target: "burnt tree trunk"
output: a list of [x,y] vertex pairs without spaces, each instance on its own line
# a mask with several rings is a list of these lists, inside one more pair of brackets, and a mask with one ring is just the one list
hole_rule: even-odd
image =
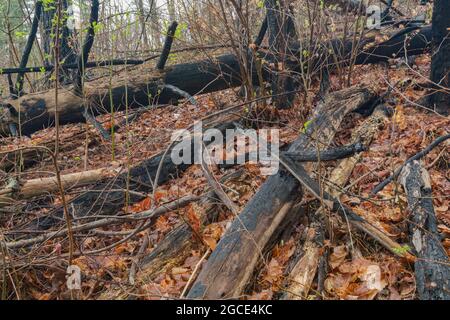
[[84,78],[85,72],[85,67],[88,61],[89,55],[92,47],[94,43],[95,31],[95,26],[98,22],[99,10],[99,0],[92,0],[91,11],[90,13],[89,24],[86,36],[82,49],[77,59],[78,66],[74,81],[75,86],[74,91],[78,94],[82,95],[83,91]]
[[265,4],[267,12],[265,22],[267,22],[267,28],[269,47],[269,52],[272,53],[273,57],[280,57],[273,60],[273,71],[271,75],[271,84],[273,99],[276,106],[282,109],[290,107],[293,99],[293,95],[288,96],[282,95],[281,97],[278,93],[294,91],[293,77],[287,72],[285,60],[292,42],[295,38],[295,30],[294,23],[290,15],[289,8],[285,5],[283,1],[273,0],[265,0]]
[[437,227],[437,223],[433,206],[431,183],[428,172],[421,166],[419,161],[415,161],[405,166],[399,179],[406,192],[408,201],[408,208],[411,215],[409,227],[411,236],[411,241],[418,255],[418,259],[415,263],[415,273],[418,295],[421,300],[450,300],[450,269],[449,258],[441,242]]
[[[289,274],[288,278],[293,280],[286,283],[286,293],[282,299],[297,300],[306,298],[319,265],[319,260],[324,258],[320,252],[323,245],[323,235],[326,223],[326,208],[322,206],[313,214],[315,227],[308,231],[307,238],[304,244],[304,254],[299,261],[297,261]],[[386,111],[384,106],[378,106],[374,111],[372,115],[368,118],[352,133],[352,142],[361,142],[368,147],[386,118]],[[355,156],[342,160],[331,173],[329,179],[335,186],[344,187],[351,175],[355,166],[362,158],[362,153]],[[339,198],[342,193],[340,189],[327,186],[324,190],[334,197]]]
[[[47,65],[51,65],[54,60],[54,52],[53,48],[55,28],[56,2],[43,2],[43,9],[41,21],[41,33],[42,45],[44,53],[45,63]],[[69,5],[67,0],[61,0],[62,11],[61,32],[60,46],[59,53],[61,62],[68,64],[76,63],[77,55],[74,48],[75,44],[73,40],[73,32],[68,28],[67,23],[68,9]],[[72,83],[75,72],[68,70],[63,70],[65,71],[60,73],[60,82],[64,84]]]
[[[206,60],[193,63],[180,64],[166,68],[166,72],[162,75],[158,72],[149,71],[142,76],[142,71],[126,80],[120,77],[113,82],[111,89],[103,80],[83,84],[86,100],[71,91],[62,91],[59,95],[59,115],[61,124],[84,122],[84,102],[94,116],[107,112],[112,108],[116,111],[123,111],[127,105],[130,109],[148,105],[169,103],[183,97],[164,87],[165,84],[174,86],[193,96],[200,93],[206,93],[218,91],[237,86],[241,84],[238,61],[233,54],[218,57],[215,61]],[[43,92],[32,93],[15,100],[9,100],[5,108],[0,108],[0,113],[7,115],[0,119],[0,134],[9,132],[9,122],[18,123],[20,109],[22,133],[28,135],[47,127],[54,126],[55,112],[54,89]]]
[[[42,1],[38,0],[35,6],[35,11],[29,36],[28,37],[25,47],[23,51],[20,63],[18,68],[25,68],[28,62],[31,51],[36,38],[37,30],[38,32],[39,21],[42,14]],[[23,86],[24,78],[25,73],[18,73],[16,81],[16,85],[14,89],[18,96],[22,95]]]
[[[160,185],[168,181],[174,176],[181,174],[191,166],[191,164],[183,163],[176,165],[171,158],[171,153],[176,144],[174,144],[166,154],[164,151],[153,157],[130,169],[130,171],[122,173],[116,177],[97,183],[88,191],[75,198],[70,204],[73,217],[88,216],[115,215],[125,206],[145,199],[141,194],[151,192],[155,183]],[[47,229],[56,224],[63,219],[63,208],[59,208],[45,216],[45,217],[34,222],[35,226],[42,229]],[[233,122],[225,122],[216,128],[223,132],[227,129],[235,128]],[[194,155],[196,148],[191,138],[191,159],[194,159]],[[156,179],[161,162],[161,169],[158,176],[158,182]],[[131,189],[133,192],[126,191]]]
[[436,84],[435,87],[436,92],[431,97],[431,106],[439,113],[445,115],[449,115],[450,103],[450,3],[446,0],[435,0],[434,4],[432,22],[432,32],[433,52],[431,70],[431,81]]
[[[218,56],[214,59],[176,65],[166,68],[164,74],[150,70],[137,70],[128,74],[130,79],[126,80],[123,76],[116,76],[110,88],[103,79],[84,84],[86,100],[70,91],[61,91],[59,98],[59,115],[61,124],[85,122],[83,102],[90,109],[93,115],[101,114],[113,109],[117,111],[125,110],[126,105],[130,109],[158,103],[163,104],[185,98],[163,85],[170,85],[180,89],[192,96],[203,93],[208,93],[236,87],[242,84],[240,73],[239,61],[233,54]],[[16,100],[8,100],[0,104],[0,134],[9,134],[9,125],[21,119],[22,134],[30,135],[34,132],[53,125],[55,113],[54,93],[53,89],[43,92],[35,93],[24,96]],[[386,61],[390,58],[403,55],[405,47],[408,55],[417,55],[426,51],[431,40],[431,28],[424,28],[405,43],[408,33],[395,36],[387,41],[369,48],[359,53],[356,58],[356,64],[367,64]],[[331,66],[336,62],[329,53],[329,49],[335,52],[344,52],[339,63],[346,64],[352,49],[352,43],[343,44],[340,40],[335,40],[323,44],[323,54],[312,64],[315,69],[326,62]],[[297,62],[293,60],[289,62],[294,72],[299,71]],[[253,73],[255,85],[259,85],[258,73],[255,69]],[[270,72],[264,68],[263,76],[265,80],[270,79]],[[290,47],[292,53],[298,52],[300,45]],[[261,52],[262,55],[268,56],[267,52]]]
[[[300,184],[294,176],[281,169],[277,174],[270,176],[227,231],[220,241],[207,262],[190,291],[187,297],[195,299],[220,299],[238,297],[245,289],[263,250],[289,211],[285,209],[290,207],[301,194]],[[359,108],[371,101],[375,96],[367,90],[351,88],[340,92],[334,93],[328,101],[317,109],[306,133],[301,135],[289,148],[289,152],[299,152],[305,149],[317,147],[321,149],[329,145],[346,114]]]

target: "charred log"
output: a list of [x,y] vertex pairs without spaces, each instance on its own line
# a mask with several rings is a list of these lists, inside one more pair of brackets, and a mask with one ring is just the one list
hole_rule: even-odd
[[[185,97],[167,88],[161,90],[161,84],[171,85],[193,96],[197,94],[213,92],[242,85],[240,73],[239,60],[232,54],[221,56],[214,60],[206,60],[193,63],[179,64],[166,69],[164,74],[153,74],[139,75],[132,81],[115,81],[112,87],[105,86],[104,81],[92,82],[85,84],[85,100],[70,91],[62,91],[59,97],[59,115],[61,124],[69,123],[84,122],[84,110],[83,103],[86,101],[94,116],[112,110],[119,111],[124,110],[126,105],[129,109],[157,103],[164,104]],[[9,100],[0,105],[0,133],[8,134],[10,122],[17,123],[21,119],[22,134],[31,134],[36,131],[53,125],[55,115],[54,94],[53,90],[30,94],[15,100]],[[407,33],[396,36],[383,43],[374,46],[359,53],[356,58],[356,64],[365,64],[374,63],[405,55],[416,55],[422,53],[427,49],[431,39],[431,28],[427,27],[422,29],[409,39]],[[337,40],[324,45],[324,55],[317,58],[314,68],[318,67],[326,61],[330,67],[336,62],[328,53],[330,49],[342,56],[341,64],[348,63],[348,55],[351,51],[351,43],[344,45]],[[270,72],[266,69],[263,73],[264,80],[270,79]],[[256,70],[253,74],[255,84],[260,85]],[[295,72],[298,65],[294,60],[290,62]],[[290,50],[296,52],[300,47],[294,48]]]
[[[260,257],[261,252],[285,216],[288,211],[282,209],[286,206],[291,206],[301,191],[298,182],[292,175],[281,169],[277,174],[270,176],[227,231],[208,260],[189,293],[187,298],[230,298],[239,296],[244,290]],[[338,127],[346,114],[369,102],[375,97],[368,90],[351,88],[334,94],[326,104],[320,106],[316,112],[316,116],[309,127],[306,134],[300,136],[289,149],[291,153],[315,146],[316,141],[322,147],[327,145],[331,142]]]
[[[152,191],[155,184],[159,185],[164,183],[173,177],[183,172],[189,168],[191,164],[184,163],[177,165],[171,159],[171,151],[178,145],[174,143],[167,153],[163,152],[130,169],[130,171],[121,174],[116,177],[97,183],[88,191],[75,198],[70,204],[72,209],[71,212],[74,217],[112,215],[116,214],[125,206],[129,204],[135,203],[144,199],[143,192],[147,193]],[[62,219],[64,209],[60,208],[49,214],[45,217],[34,222],[37,227],[43,229],[48,229]],[[234,123],[228,122],[219,126],[218,129],[224,132],[226,130],[234,127]],[[191,149],[191,159],[194,159],[196,148],[194,139],[190,139]],[[133,192],[126,191],[131,189]],[[160,171],[157,170],[161,167]]]

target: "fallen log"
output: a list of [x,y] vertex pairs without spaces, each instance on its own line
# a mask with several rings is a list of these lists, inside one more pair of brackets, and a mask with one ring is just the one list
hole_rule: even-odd
[[[134,108],[139,108],[145,105],[169,103],[185,97],[163,85],[173,86],[192,96],[202,93],[208,93],[238,86],[242,84],[238,59],[233,54],[220,56],[215,59],[175,65],[167,68],[163,74],[153,70],[141,71],[115,77],[110,85],[102,79],[85,84],[85,98],[76,95],[70,87],[66,90],[60,89],[58,110],[61,124],[81,122],[86,121],[83,114],[85,105],[91,110],[93,115]],[[23,134],[29,135],[34,132],[53,125],[55,117],[54,89],[47,91],[29,94],[15,100],[6,100],[0,104],[0,134],[10,134],[10,124],[14,122]],[[424,27],[415,35],[410,38],[408,33],[401,34],[387,41],[364,50],[357,55],[355,63],[360,64],[375,63],[403,55],[415,55],[423,53],[429,46],[431,39],[431,27]],[[333,40],[324,44],[324,55],[319,57],[312,65],[317,66],[322,65],[325,59],[325,65],[330,66],[337,62],[329,53],[330,49],[342,58],[339,63],[348,64],[349,55],[352,51],[352,42],[344,44],[339,40]],[[288,51],[293,53],[301,51],[302,46],[298,45]],[[255,84],[259,85],[256,69],[253,74]],[[262,72],[265,80],[270,79],[270,72]],[[294,58],[294,71],[299,71],[299,67]],[[267,53],[261,52],[263,56],[267,57]]]
[[[318,230],[324,227],[324,223],[316,223],[316,225],[309,230],[307,236],[304,246],[304,254],[298,262],[294,266],[288,277],[290,281],[285,288],[286,293],[282,298],[292,300],[304,299],[306,298],[319,266],[319,260],[322,255],[322,246],[321,239],[317,236],[324,230]],[[383,105],[376,107],[372,115],[363,122],[352,134],[352,138],[353,142],[361,142],[366,148],[370,145],[375,135],[386,118],[386,111]],[[362,158],[362,154],[357,154],[352,157],[343,159],[332,172],[329,179],[333,183],[326,186],[325,191],[334,197],[339,197],[342,193],[339,187],[344,187],[348,180],[355,166]],[[326,215],[326,207],[321,207],[315,212],[314,217],[321,222]]]
[[[181,222],[162,239],[152,251],[141,259],[137,267],[136,280],[137,287],[142,284],[148,283],[152,281],[159,275],[168,271],[172,268],[180,265],[188,258],[192,250],[201,245],[202,240],[198,238],[198,235],[194,234],[192,227],[187,222]],[[219,200],[212,189],[201,198],[196,207],[202,225],[208,225],[216,220],[219,212],[218,204]],[[133,288],[127,288],[123,291],[123,286],[119,286],[102,294],[101,300],[106,299],[132,299]],[[226,175],[220,179],[221,183],[226,185],[230,181],[239,177],[243,174],[243,170],[239,170]]]
[[318,183],[310,177],[308,173],[302,165],[294,162],[287,158],[283,158],[283,165],[302,185],[307,190],[318,200],[322,202],[327,209],[340,215],[342,219],[357,229],[369,235],[383,246],[394,254],[412,261],[416,259],[408,250],[404,250],[403,246],[394,241],[381,230],[355,213],[349,208],[345,206],[337,199],[327,192],[323,191]]
[[[59,191],[59,188],[56,177],[50,177],[48,178],[39,178],[26,181],[22,184],[19,182],[12,186],[0,189],[0,208],[6,206],[12,205],[18,201],[32,198],[38,196],[49,194]],[[100,169],[90,170],[82,172],[73,173],[61,176],[61,182],[64,190],[80,187],[95,183],[110,176],[114,175],[114,170],[106,168],[102,168]]]
[[[139,193],[148,193],[152,191],[155,184],[160,185],[171,179],[172,176],[179,174],[188,169],[192,165],[184,163],[177,165],[171,160],[170,153],[178,144],[174,143],[167,153],[165,151],[151,158],[132,168],[127,172],[122,173],[116,177],[100,182],[96,184],[86,192],[77,197],[70,202],[71,210],[71,214],[75,217],[110,215],[116,215],[119,210],[128,204],[135,203],[144,199],[145,197]],[[35,221],[35,227],[46,229],[50,227],[60,220],[63,215],[62,207],[49,213],[46,217],[40,218]],[[217,127],[222,133],[227,129],[234,128],[234,122],[226,122]],[[191,159],[194,159],[194,153],[196,149],[194,145],[194,139],[190,139],[191,147]],[[155,180],[158,174],[158,181]]]
[[407,196],[408,204],[408,209],[411,215],[409,219],[409,226],[412,244],[418,255],[418,258],[414,265],[417,291],[419,299],[424,300],[450,300],[450,262],[446,252],[442,245],[437,227],[437,223],[433,206],[431,183],[428,172],[421,166],[419,161],[413,161],[405,166],[400,176],[399,181],[403,186]]
[[[39,164],[49,158],[49,154],[42,149],[37,149],[32,147],[27,149],[25,148],[19,151],[0,151],[0,170],[9,171],[16,167],[24,168],[28,168],[34,165]],[[60,137],[60,153],[68,150],[72,150],[80,146],[80,140],[85,138],[85,131],[81,131],[69,136]],[[39,145],[51,150],[55,149],[55,142],[53,138],[52,140],[46,141]],[[87,143],[90,146],[96,143],[95,137],[89,135]]]
[[[218,91],[241,85],[238,61],[234,55],[223,55],[213,61],[207,60],[191,63],[180,64],[167,68],[163,74],[158,71],[149,71],[148,74],[142,75],[142,71],[138,74],[116,78],[110,86],[102,80],[85,83],[85,98],[75,94],[71,87],[67,90],[60,89],[58,101],[59,118],[61,124],[84,122],[84,105],[86,105],[94,116],[110,112],[112,108],[117,112],[130,108],[136,108],[157,103],[164,104],[184,97],[163,86],[171,85],[193,96],[198,94]],[[21,133],[27,135],[47,127],[54,125],[55,113],[55,107],[54,89],[46,91],[28,94],[16,100],[9,100],[4,104],[0,104],[0,134],[9,134],[9,123],[20,123]]]
[[413,162],[421,159],[427,155],[436,147],[450,138],[450,134],[448,134],[438,138],[429,145],[424,149],[419,152],[405,161],[405,163],[395,170],[393,174],[384,180],[380,183],[371,191],[371,195],[375,195],[381,191],[390,183],[396,179],[402,171],[405,166]]
[[[261,252],[287,213],[282,207],[289,206],[299,195],[299,183],[295,178],[284,170],[280,170],[277,174],[269,177],[256,194],[249,202],[243,211],[226,232],[211,255],[186,298],[207,299],[219,299],[237,297],[244,291],[249,280],[260,257]],[[351,88],[331,94],[325,103],[319,105],[305,134],[301,135],[292,145],[288,151],[295,152],[314,147],[321,148],[328,146],[332,140],[342,120],[346,114],[370,103],[376,97],[366,89]]]
[[[196,247],[201,240],[196,238],[190,226],[185,223],[181,223],[172,230],[154,249],[151,253],[144,257],[139,265],[139,271],[136,278],[138,283],[146,283],[173,267],[178,265],[186,259],[193,248]],[[201,213],[200,217],[202,225],[206,225],[215,220],[217,213],[217,203],[219,200],[215,194],[214,189],[199,200],[199,205],[196,210]],[[347,147],[328,150],[319,153],[319,159],[327,158],[332,159],[341,158],[357,152],[360,148],[357,143]],[[296,161],[317,161],[318,154],[317,151],[308,151],[300,153],[295,153]],[[291,227],[298,217],[298,210],[293,209],[289,214],[291,217],[282,222],[286,227]],[[225,184],[229,181],[238,177],[242,174],[242,171],[237,171],[223,177],[220,181],[221,184]],[[118,291],[114,295],[122,298],[129,297],[127,293],[117,287]],[[105,294],[110,297],[111,293],[109,292]],[[278,238],[278,236],[273,236],[273,238]]]
[[304,253],[300,260],[294,266],[289,276],[290,284],[286,289],[282,289],[287,292],[283,297],[283,299],[290,300],[297,300],[306,299],[316,274],[322,252],[322,246],[318,245],[318,229],[321,225],[315,225],[317,226],[308,228],[305,242],[303,248]]
[[[103,227],[122,223],[126,221],[138,221],[154,219],[166,213],[180,208],[194,201],[198,200],[198,197],[192,196],[186,196],[177,200],[159,207],[158,208],[145,211],[135,214],[134,213],[118,217],[110,217],[101,219],[91,222],[71,227],[71,232],[82,232],[92,230]],[[69,234],[69,230],[66,228],[55,231],[52,231],[32,238],[8,242],[4,242],[5,247],[10,249],[26,247],[39,243],[43,243],[58,237],[63,237]]]
[[365,151],[365,146],[359,142],[352,143],[354,144],[346,146],[320,151],[315,150],[309,151],[305,150],[300,153],[286,152],[282,154],[287,157],[294,161],[299,162],[305,162],[326,161],[337,160],[347,158],[355,154]]

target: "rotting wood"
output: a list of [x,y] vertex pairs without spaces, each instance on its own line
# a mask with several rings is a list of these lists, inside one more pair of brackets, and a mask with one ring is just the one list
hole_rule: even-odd
[[[136,276],[136,284],[142,284],[150,282],[159,275],[184,262],[186,258],[190,255],[191,251],[201,245],[201,239],[198,239],[198,235],[194,234],[192,228],[187,222],[183,221],[176,226],[154,247],[152,251],[144,256],[138,265],[138,270]],[[206,225],[216,220],[219,212],[219,205],[220,201],[215,194],[214,190],[210,190],[198,201],[198,205],[194,204],[202,225]],[[125,290],[119,288],[104,293],[110,298],[112,294],[116,300],[118,297],[131,299],[134,297],[128,293],[133,289]],[[220,183],[227,185],[228,182],[241,177],[244,173],[244,169],[240,169],[224,176],[220,179]]]
[[408,203],[408,209],[410,213],[409,226],[412,244],[418,255],[418,260],[414,263],[417,292],[420,300],[450,300],[450,263],[448,255],[442,245],[440,236],[438,232],[436,218],[433,205],[431,182],[429,174],[421,165],[419,161],[414,161],[407,164],[402,171],[399,180],[406,192]]
[[[135,193],[148,193],[152,191],[155,183],[156,175],[161,162],[161,168],[157,185],[161,185],[175,176],[182,173],[189,168],[192,164],[183,163],[177,166],[171,159],[170,153],[177,144],[175,143],[165,155],[165,150],[129,170],[113,178],[97,183],[86,192],[78,196],[70,202],[71,212],[74,217],[102,215],[115,215],[125,206],[143,200],[143,197]],[[59,221],[62,216],[62,209],[58,208],[45,216],[34,221],[35,227],[46,229],[49,228]],[[231,122],[225,122],[215,128],[223,132],[227,129],[231,129],[235,126],[233,121],[237,117],[233,117]],[[195,143],[194,139],[190,139],[191,147],[191,159],[194,159]],[[127,192],[128,189],[135,192]]]
[[[20,200],[29,199],[34,197],[57,192],[59,188],[56,177],[50,177],[46,178],[39,178],[26,181],[22,184],[18,183],[16,187],[7,187],[3,189],[0,189],[0,208],[6,206],[11,205]],[[104,168],[91,170],[63,175],[61,177],[61,182],[64,190],[81,187],[87,185],[92,184],[108,177],[114,176],[114,170]]]
[[304,253],[300,260],[296,264],[293,268],[289,277],[291,283],[289,287],[282,290],[285,290],[287,294],[283,298],[287,300],[297,300],[306,298],[315,277],[322,249],[317,245],[316,236],[317,229],[313,228],[308,228],[306,238],[303,248]]
[[[316,232],[322,232],[326,231],[317,229],[324,229],[325,225],[324,221],[326,214],[326,207],[321,207],[313,214],[317,221],[315,227],[308,231],[307,238],[304,245],[304,254],[292,269],[288,277],[288,283],[286,289],[282,289],[287,292],[282,298],[292,300],[305,299],[308,295],[311,285],[319,266],[319,261],[322,257],[322,249],[323,243],[320,243],[320,237],[317,237]],[[387,115],[387,111],[383,105],[376,107],[372,115],[363,122],[352,134],[352,142],[361,142],[366,148],[369,147],[373,139],[381,126],[382,126]],[[334,197],[339,197],[342,193],[341,189],[347,182],[355,166],[362,158],[363,154],[357,154],[352,157],[341,160],[331,173],[329,180],[332,184],[328,184],[324,190]]]
[[[238,59],[232,54],[220,56],[214,59],[175,65],[167,68],[164,73],[147,71],[142,72],[128,73],[127,79],[122,75],[116,76],[111,86],[105,84],[103,79],[91,82],[85,84],[85,98],[75,94],[70,86],[67,90],[59,89],[59,115],[61,124],[81,122],[85,122],[84,111],[84,105],[89,108],[94,116],[114,110],[119,111],[129,108],[139,108],[146,105],[169,103],[185,98],[172,90],[165,88],[161,90],[161,85],[171,85],[192,96],[202,93],[208,93],[222,90],[238,86],[242,84]],[[53,125],[55,116],[54,89],[46,91],[29,94],[15,100],[7,100],[0,103],[0,134],[9,134],[10,123],[18,123],[20,117],[22,134],[30,135],[34,132]],[[428,49],[431,39],[431,27],[424,27],[411,36],[407,31],[384,42],[365,49],[356,55],[355,64],[366,64],[375,63],[403,55],[415,55],[423,53]],[[336,63],[334,56],[329,54],[330,50],[340,57],[339,63],[347,64],[349,53],[353,52],[351,42],[344,44],[339,40],[335,39],[323,44],[323,55],[319,55],[313,65],[314,69],[324,64],[330,66]],[[293,72],[301,71],[295,59],[289,62]],[[303,46],[293,46],[288,50],[295,55]],[[258,73],[253,71],[254,83],[259,86]],[[270,78],[270,73],[266,70],[262,73],[266,80]],[[261,52],[267,58],[267,53]]]
[[[299,195],[299,183],[295,178],[284,170],[280,170],[277,174],[270,176],[247,205],[240,215],[236,218],[211,255],[186,298],[207,299],[220,299],[238,297],[244,290],[260,257],[261,252],[288,212],[282,208],[292,203]],[[368,89],[351,88],[329,95],[326,101],[316,109],[306,133],[301,135],[292,145],[288,151],[293,152],[315,147],[322,149],[327,147],[331,142],[345,115],[371,102],[375,97]]]

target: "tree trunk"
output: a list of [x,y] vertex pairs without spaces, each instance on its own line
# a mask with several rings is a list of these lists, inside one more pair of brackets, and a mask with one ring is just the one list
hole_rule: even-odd
[[147,32],[146,25],[145,11],[144,9],[143,0],[136,0],[136,5],[138,9],[139,15],[139,20],[141,27],[141,31],[139,39],[139,43],[142,38],[143,41],[143,49],[147,52],[150,48]]
[[[252,275],[261,253],[271,237],[288,212],[285,208],[291,206],[301,191],[299,183],[295,178],[284,170],[280,170],[277,174],[269,177],[239,216],[232,224],[215,249],[197,279],[189,293],[187,298],[208,299],[217,299],[236,298],[244,291],[248,281]],[[316,109],[312,122],[308,127],[307,133],[298,138],[289,149],[290,152],[298,152],[305,149],[316,147],[322,149],[330,144],[345,115],[365,105],[373,99],[374,95],[367,90],[351,88],[332,94],[327,102]]]
[[[42,25],[42,32],[41,36],[42,46],[44,53],[45,63],[49,65],[53,64],[54,58],[54,52],[53,48],[55,28],[54,22],[56,11],[56,2],[52,2],[48,4],[44,2],[41,21]],[[77,55],[74,49],[74,44],[72,31],[67,27],[66,19],[62,19],[61,26],[61,37],[59,53],[61,62],[71,64],[76,62]],[[75,72],[67,70],[60,73],[60,82],[63,84],[71,83]],[[63,16],[68,8],[68,0],[61,0]]]
[[[168,68],[163,75],[152,71],[142,75],[142,69],[128,81],[119,76],[114,79],[111,88],[106,85],[103,79],[85,84],[85,90],[86,100],[70,91],[62,91],[59,96],[59,115],[61,124],[81,122],[85,121],[83,114],[85,101],[95,116],[113,108],[117,111],[124,110],[126,105],[129,109],[157,103],[168,103],[184,98],[170,89],[162,87],[165,84],[175,86],[192,96],[198,94],[218,91],[238,86],[242,84],[240,73],[239,60],[232,54],[217,57],[216,59],[175,65]],[[42,92],[30,94],[15,100],[8,100],[0,106],[0,130],[0,134],[9,134],[9,123],[18,123],[20,111],[22,134],[30,135],[34,132],[53,125],[55,112],[54,99],[54,89]],[[409,40],[406,45],[404,41],[409,33],[402,34],[359,53],[356,58],[356,64],[367,64],[385,61],[394,56],[403,55],[405,46],[408,54],[416,55],[424,52],[428,47],[428,39],[431,39],[431,28],[424,28]],[[323,64],[325,59],[331,66],[335,62],[329,53],[330,48],[336,52],[343,52],[341,63],[348,64],[348,55],[352,51],[351,42],[343,45],[339,39],[324,44],[324,55],[319,57],[313,65],[314,69]],[[258,73],[254,70],[253,74],[255,84],[259,85]],[[270,74],[266,69],[262,74],[265,80],[270,79]],[[294,60],[290,62],[295,72],[299,67]],[[300,46],[296,46],[291,52],[297,52]],[[129,101],[124,101],[127,96]]]
[[[182,173],[189,168],[192,164],[184,164],[176,165],[171,158],[171,152],[176,145],[171,147],[167,153],[163,152],[147,160],[125,172],[119,175],[96,184],[86,192],[77,197],[70,203],[71,208],[71,212],[75,217],[82,216],[116,215],[124,206],[135,203],[144,199],[142,192],[148,193],[152,191],[154,184],[160,185],[171,179],[172,177]],[[49,228],[59,221],[58,220],[63,217],[63,208],[59,208],[34,222],[37,227],[43,229]],[[226,129],[234,128],[234,124],[227,119],[222,119],[227,121],[223,121],[221,125],[216,128],[225,133]],[[193,139],[191,139],[191,159],[194,158],[195,147]],[[161,169],[158,176],[158,182],[156,179],[161,162]],[[234,115],[232,120],[237,120]],[[131,189],[133,192],[126,191]]]
[[450,108],[450,3],[446,0],[435,0],[434,4],[432,22],[433,52],[431,70],[431,81],[436,84],[435,87],[436,92],[431,97],[431,105],[437,112],[443,115],[448,115]]
[[[315,227],[308,231],[307,238],[304,246],[304,254],[301,258],[295,265],[289,275],[288,279],[293,279],[287,284],[286,293],[282,299],[294,300],[306,299],[319,265],[319,259],[322,255],[321,251],[322,243],[320,243],[322,239],[317,235],[324,234],[324,223],[315,223]],[[366,147],[370,146],[374,136],[386,118],[385,110],[383,106],[378,106],[372,115],[368,118],[352,133],[352,142],[362,142]],[[332,172],[329,179],[333,183],[324,189],[334,197],[340,197],[341,191],[334,186],[344,187],[348,180],[355,166],[362,158],[362,154],[357,154],[352,157],[344,159],[340,162]],[[323,220],[326,214],[326,208],[320,207],[313,216],[318,220]]]
[[[113,108],[117,111],[125,110],[125,106],[131,109],[158,103],[162,104],[171,102],[184,97],[162,86],[165,84],[174,86],[193,96],[200,93],[208,93],[222,90],[240,85],[240,72],[238,62],[233,55],[224,55],[213,61],[208,60],[192,63],[181,64],[166,68],[166,73],[162,75],[158,72],[142,75],[142,71],[133,79],[127,81],[121,77],[114,81],[110,89],[103,80],[84,84],[86,100],[70,91],[62,91],[59,95],[59,115],[61,124],[84,122],[84,102],[87,101],[87,105],[95,116]],[[0,119],[0,133],[8,133],[10,122],[18,123],[19,114],[17,110],[21,111],[20,117],[21,121],[22,134],[30,135],[34,132],[53,125],[55,117],[54,89],[42,92],[29,94],[16,100],[10,100],[8,105],[3,111],[7,116]],[[129,101],[124,101],[127,96]]]

